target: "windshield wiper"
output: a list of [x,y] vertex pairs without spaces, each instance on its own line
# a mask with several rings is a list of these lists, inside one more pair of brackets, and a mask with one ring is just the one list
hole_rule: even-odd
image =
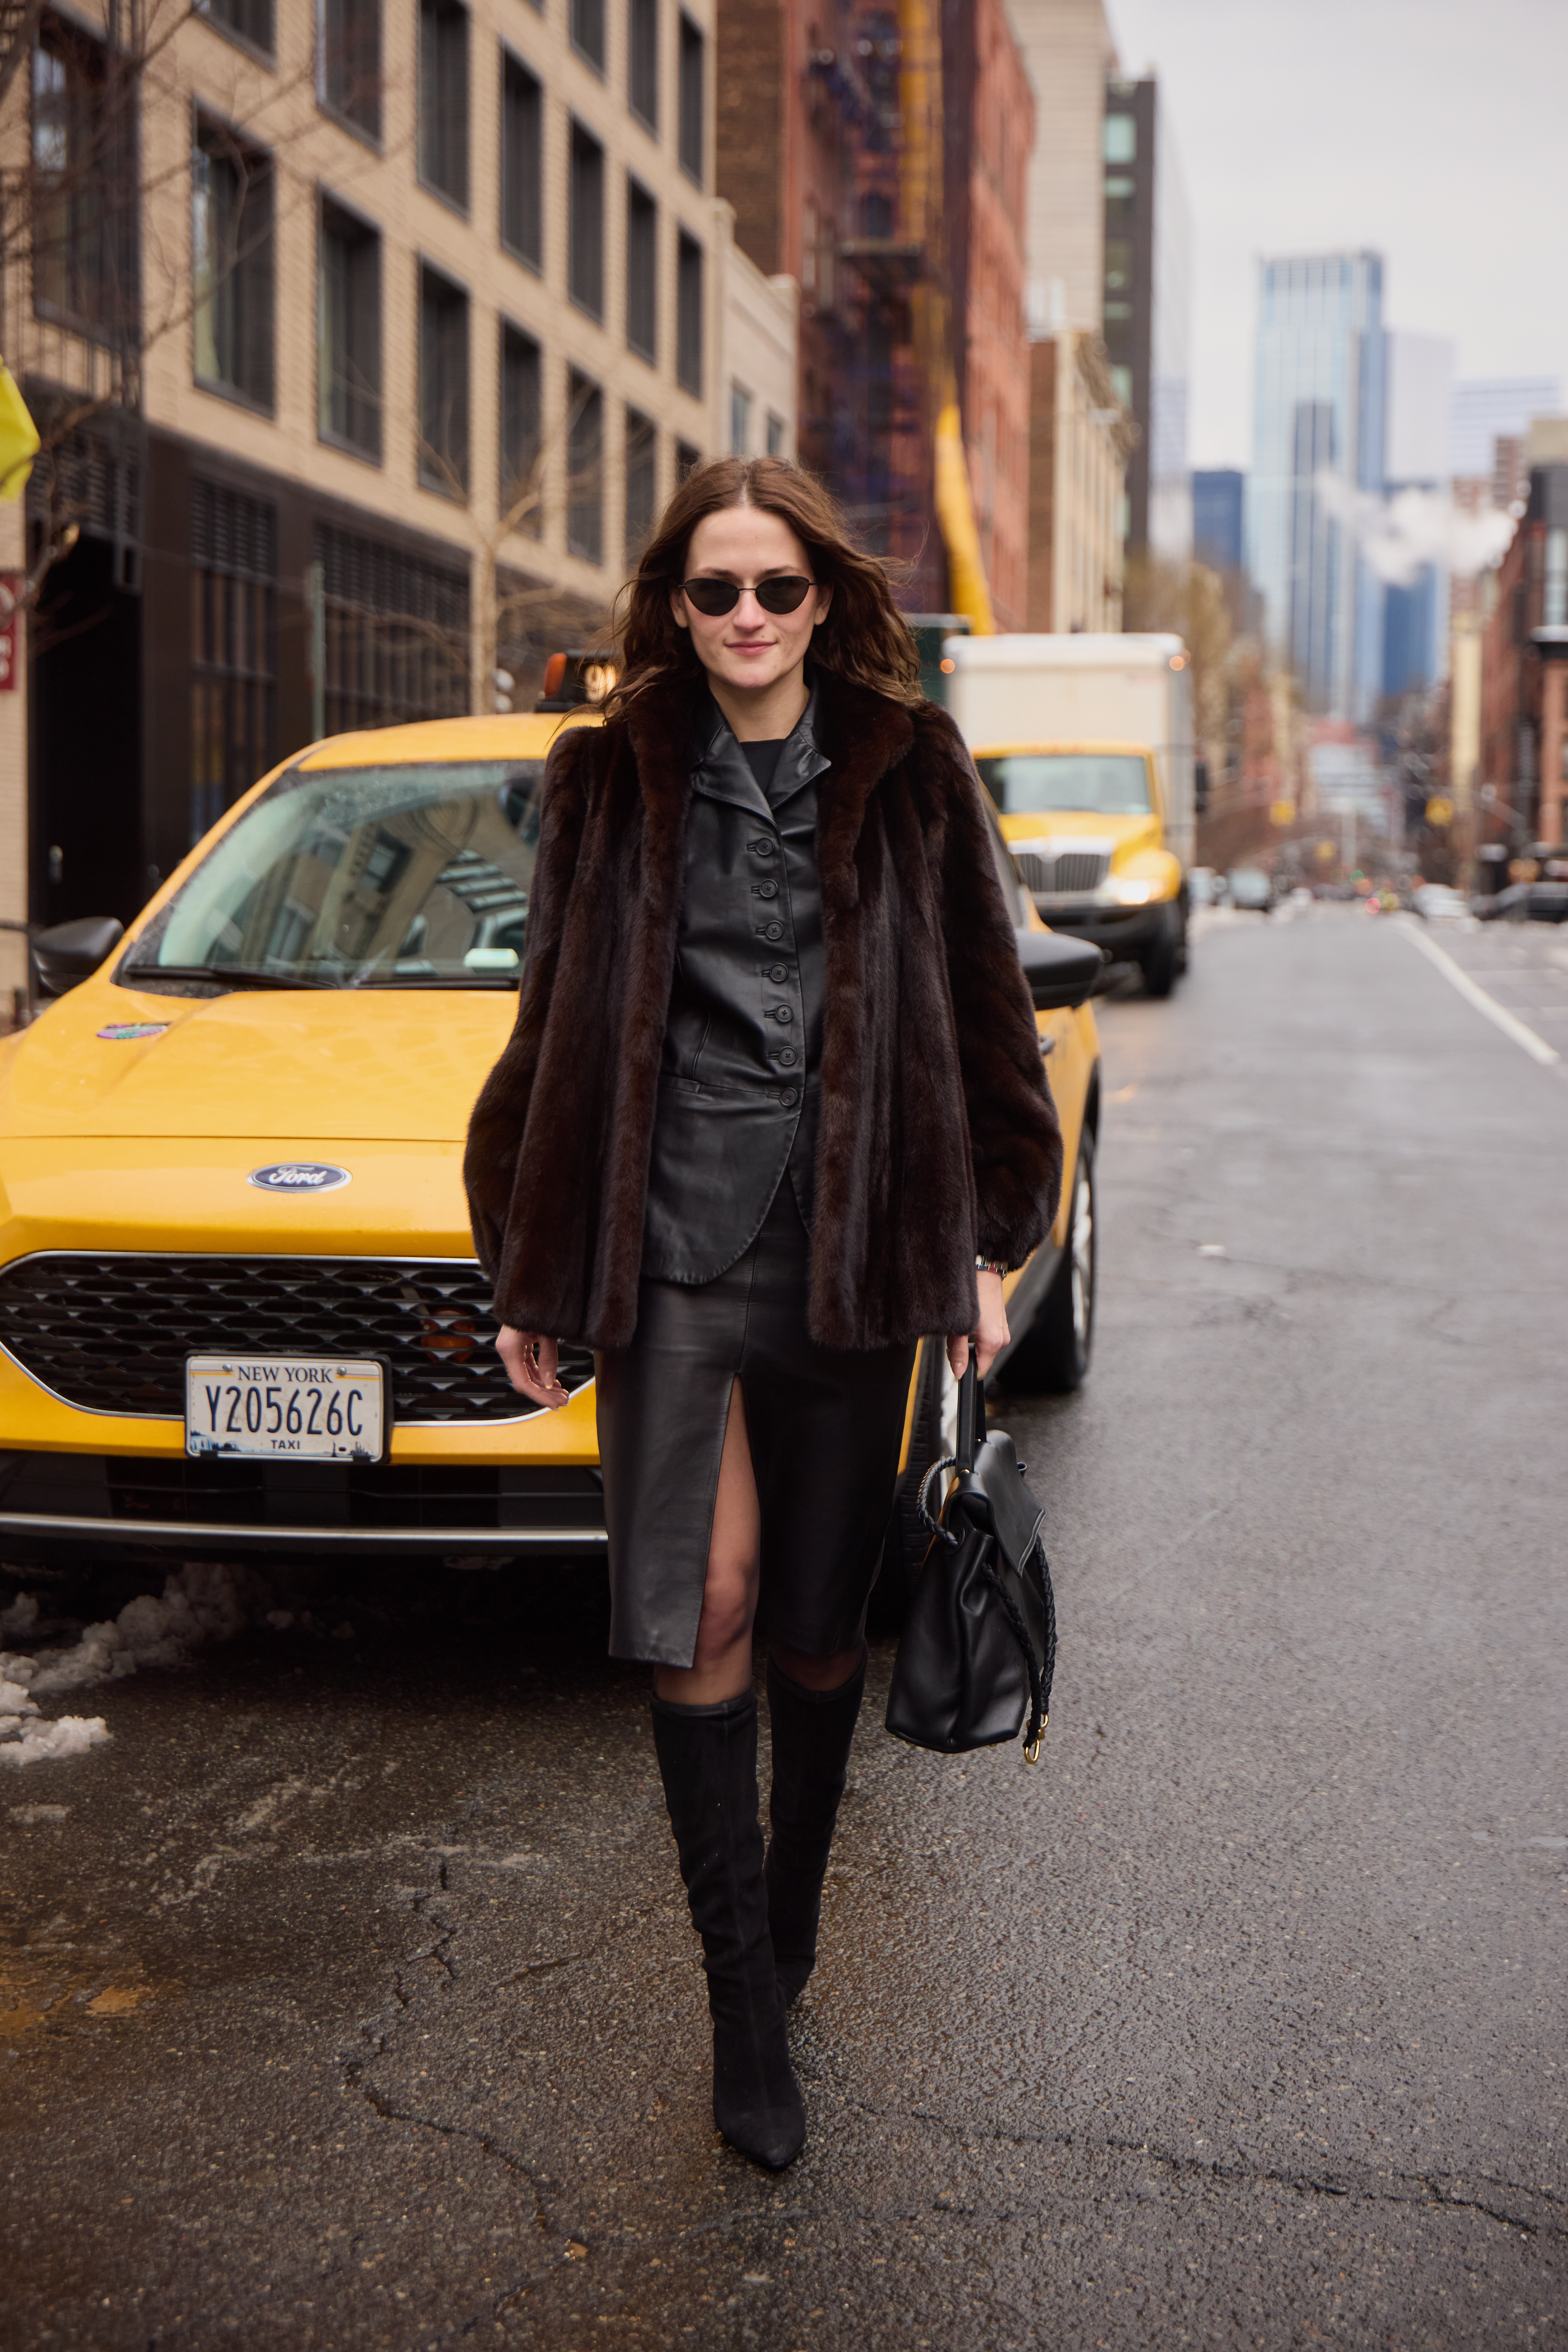
[[389,989],[517,989],[520,973],[511,971],[466,974],[395,974],[357,976],[350,984],[356,992],[375,988]]
[[332,989],[341,982],[239,966],[176,965],[146,963],[123,966],[121,976],[122,984],[134,985],[139,979],[192,981],[221,985],[227,984],[237,989],[252,988],[289,990],[302,989],[310,990]]

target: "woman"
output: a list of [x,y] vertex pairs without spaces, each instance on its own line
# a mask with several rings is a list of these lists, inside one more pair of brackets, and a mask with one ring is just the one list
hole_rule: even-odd
[[[613,1593],[611,1654],[654,1664],[654,1739],[693,1919],[703,1944],[714,2032],[714,2116],[728,2139],[770,2168],[789,2163],[805,2137],[783,2016],[813,1969],[823,1882],[865,1676],[864,1616],[892,1505],[916,1339],[942,1333],[957,1372],[974,1332],[982,1375],[1007,1337],[1001,1277],[1041,1243],[1058,1202],[1061,1145],[973,769],[951,720],[919,696],[914,647],[878,565],[857,551],[822,486],[782,460],[714,461],[677,490],[630,585],[622,675],[602,728],[566,729],[547,762],[517,1026],[474,1111],[465,1166],[478,1249],[494,1280],[502,1360],[524,1398],[559,1407],[558,1341],[594,1346]],[[766,1859],[758,1817],[752,1633],[759,1614],[767,1632],[773,1774]]]

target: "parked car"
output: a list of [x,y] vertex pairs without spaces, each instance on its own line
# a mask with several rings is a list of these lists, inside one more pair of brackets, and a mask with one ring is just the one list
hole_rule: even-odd
[[[568,1344],[560,1371],[571,1401],[557,1413],[531,1410],[510,1388],[496,1351],[489,1288],[473,1253],[459,1170],[469,1107],[510,1029],[526,931],[545,752],[561,725],[598,722],[581,714],[454,719],[346,736],[313,746],[259,782],[192,852],[122,939],[115,922],[68,924],[37,941],[39,974],[59,995],[26,1030],[0,1045],[0,1559],[16,1567],[63,1555],[208,1558],[289,1551],[488,1565],[542,1558],[603,1559],[605,1526],[590,1352]],[[993,852],[1010,902],[1064,1131],[1068,1182],[1054,1236],[1009,1285],[1015,1339],[1003,1372],[1016,1383],[1068,1390],[1088,1370],[1094,1320],[1099,1045],[1089,995],[1103,962],[1098,947],[1047,933],[993,822]],[[944,1349],[927,1342],[916,1370],[905,1465],[912,1481],[935,1455],[953,1404]],[[917,1538],[906,1502],[889,1557]]]
[[1231,869],[1227,877],[1227,894],[1230,906],[1241,909],[1270,913],[1273,903],[1273,884],[1270,877],[1263,869],[1242,867]]
[[1502,919],[1517,922],[1528,920],[1562,923],[1568,920],[1568,882],[1545,878],[1512,884],[1496,896],[1495,913]]

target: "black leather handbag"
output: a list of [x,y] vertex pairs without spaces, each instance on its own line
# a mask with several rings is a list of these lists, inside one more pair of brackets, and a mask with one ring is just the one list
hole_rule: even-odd
[[[895,1662],[886,1716],[887,1730],[913,1745],[956,1754],[1013,1739],[1024,1729],[1026,1759],[1037,1762],[1054,1677],[1057,1635],[1053,1588],[1041,1538],[1043,1509],[1026,1484],[1010,1435],[984,1431],[984,1404],[972,1348],[970,1364],[960,1385],[957,1454],[932,1464],[921,1482],[919,1508],[933,1533],[911,1597]],[[933,1517],[927,1500],[935,1483],[949,1469],[957,1473],[939,1515]]]

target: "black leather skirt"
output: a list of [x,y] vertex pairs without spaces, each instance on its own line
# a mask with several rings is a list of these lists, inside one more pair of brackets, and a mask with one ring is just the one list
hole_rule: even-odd
[[612,1583],[611,1655],[680,1667],[691,1664],[702,1601],[716,1492],[732,1383],[740,1380],[761,1509],[760,1623],[781,1643],[812,1655],[830,1655],[858,1643],[892,1507],[915,1350],[912,1344],[858,1353],[820,1348],[805,1328],[810,1244],[789,1181],[782,1181],[758,1237],[729,1270],[700,1287],[644,1278],[632,1345],[597,1358],[597,1412]]

